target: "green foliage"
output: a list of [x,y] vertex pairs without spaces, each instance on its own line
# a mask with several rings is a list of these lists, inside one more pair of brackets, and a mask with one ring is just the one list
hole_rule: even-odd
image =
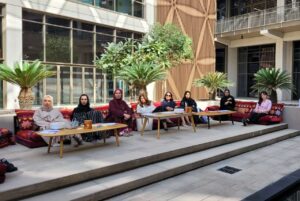
[[229,86],[232,86],[232,84],[227,78],[226,74],[219,72],[211,72],[199,79],[194,80],[193,84],[197,87],[205,87],[208,89],[210,97],[210,99],[215,99],[215,94],[218,89],[223,90]]
[[258,72],[254,74],[254,79],[255,83],[251,88],[254,90],[251,92],[258,92],[265,91],[269,94],[270,94],[272,102],[277,102],[277,96],[276,89],[280,89],[285,90],[294,91],[294,87],[292,83],[292,79],[290,75],[286,72],[279,69],[273,68],[263,68],[258,71]]
[[168,24],[163,26],[156,24],[153,28],[139,43],[131,40],[126,40],[125,42],[113,43],[109,43],[104,53],[95,62],[98,68],[105,70],[109,72],[137,88],[140,88],[152,82],[164,79],[167,70],[175,65],[180,63],[184,60],[193,58],[192,44],[191,39],[183,34],[176,26]]
[[47,70],[45,66],[41,64],[41,62],[37,60],[34,60],[36,61],[30,63],[25,61],[20,63],[16,63],[13,68],[10,67],[4,64],[0,64],[0,79],[19,86],[22,88],[30,88],[37,84],[37,83],[45,78],[55,75],[55,73],[48,70]]

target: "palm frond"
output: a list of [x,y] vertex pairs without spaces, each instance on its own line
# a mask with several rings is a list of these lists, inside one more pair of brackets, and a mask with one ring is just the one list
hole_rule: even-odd
[[8,66],[4,64],[0,64],[0,79],[19,86],[22,88],[30,88],[37,84],[40,81],[48,77],[55,75],[55,73],[45,68],[47,67],[40,63],[40,61],[36,60],[32,62],[23,61],[25,62],[16,63],[13,68]]

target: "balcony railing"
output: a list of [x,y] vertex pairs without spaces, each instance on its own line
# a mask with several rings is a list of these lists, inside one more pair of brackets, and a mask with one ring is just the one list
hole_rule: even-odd
[[300,3],[294,3],[292,4],[286,5],[282,7],[276,7],[264,10],[249,13],[220,20],[216,24],[216,34],[220,34],[222,33],[238,31],[248,29],[267,26],[269,25],[281,23],[296,20],[300,20]]

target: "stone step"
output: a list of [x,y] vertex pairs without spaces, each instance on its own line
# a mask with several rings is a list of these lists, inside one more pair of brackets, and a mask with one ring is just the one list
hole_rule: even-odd
[[[68,157],[54,162],[63,168],[61,172],[51,164],[42,169],[38,166],[39,172],[43,175],[36,177],[40,180],[29,180],[26,174],[33,174],[32,170],[28,173],[24,172],[22,175],[18,176],[18,180],[12,181],[8,179],[3,188],[0,188],[0,197],[5,200],[17,199],[65,187],[110,175],[111,175],[154,163],[189,154],[201,151],[231,143],[255,137],[282,130],[288,128],[287,124],[283,123],[282,124],[267,126],[259,126],[259,130],[254,127],[242,127],[236,131],[228,132],[225,131],[216,137],[211,137],[212,133],[211,134],[196,138],[190,143],[171,144],[167,146],[166,145],[163,138],[160,140],[150,139],[152,143],[154,141],[157,148],[153,150],[153,144],[144,141],[143,149],[134,154],[121,151],[122,155],[117,155],[107,163],[103,165],[100,163],[99,167],[81,169],[79,163],[73,164],[72,160],[68,163]],[[19,169],[26,169],[30,170],[37,167],[39,160],[34,160],[36,156],[30,149],[23,153],[11,153],[22,160],[30,159],[32,164],[27,164],[27,166]],[[45,162],[50,163],[54,156],[47,155]],[[124,141],[118,149],[120,150],[127,147]],[[191,136],[201,135],[200,131],[199,134],[194,132]],[[51,176],[46,176],[45,168]],[[212,129],[206,130],[206,132],[214,132]],[[128,139],[130,142],[135,139]],[[135,144],[129,145],[134,147]],[[138,138],[141,138],[138,136],[134,136]],[[59,174],[55,173],[59,171]]]
[[112,197],[119,194],[165,179],[210,164],[247,152],[290,138],[294,137],[300,134],[300,131],[291,129],[283,129],[285,130],[276,131],[272,133],[220,146],[194,153],[158,162],[145,166],[97,179],[92,180],[39,195],[24,199],[27,200],[53,200],[57,201],[62,200],[100,200]]

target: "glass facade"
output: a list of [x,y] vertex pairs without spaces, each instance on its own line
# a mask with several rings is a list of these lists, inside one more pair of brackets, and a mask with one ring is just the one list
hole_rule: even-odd
[[[142,38],[143,34],[130,31],[117,29],[83,22],[76,20],[60,18],[55,16],[50,16],[32,12],[28,10],[23,10],[23,59],[28,60],[33,60],[38,59],[52,65],[56,75],[35,86],[33,90],[36,96],[35,104],[41,104],[40,101],[44,94],[49,94],[53,96],[55,104],[78,104],[78,98],[81,93],[87,93],[90,97],[92,103],[106,102],[112,98],[112,91],[117,86],[112,77],[104,74],[106,72],[102,72],[93,65],[95,59],[101,55],[109,42],[120,41],[130,38],[137,40]],[[60,63],[54,66],[53,62]],[[126,90],[126,85],[121,86]],[[105,86],[110,87],[112,88],[105,88]]]
[[241,97],[255,97],[255,94],[251,93],[252,90],[251,87],[254,83],[253,79],[255,74],[260,68],[273,67],[275,66],[275,43],[270,45],[254,46],[238,48],[238,96]]
[[242,0],[231,0],[230,5],[230,16],[235,16],[244,14],[252,12],[264,10],[270,8],[276,7],[277,5],[277,1],[275,0],[246,0],[248,1]]
[[292,98],[295,100],[299,99],[300,97],[300,64],[300,41],[295,41],[293,46],[294,52],[293,59],[293,83],[296,89],[296,93],[294,93]]
[[[2,36],[3,38],[2,32],[3,28],[2,30],[2,7],[0,7],[0,61],[2,64],[3,60],[3,47]],[[0,108],[3,108],[3,82],[4,81],[0,80]]]
[[77,1],[88,4],[103,8],[119,12],[123,13],[137,17],[144,18],[144,0],[99,0],[77,0]]

